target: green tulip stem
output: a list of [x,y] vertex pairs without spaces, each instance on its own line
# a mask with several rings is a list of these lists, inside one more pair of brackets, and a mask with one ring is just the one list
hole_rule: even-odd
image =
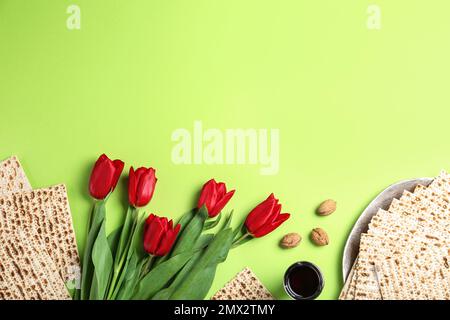
[[140,277],[141,279],[145,277],[145,275],[149,272],[152,265],[155,260],[156,257],[153,255],[149,255],[145,264],[141,272],[141,276]]
[[88,219],[86,233],[86,243],[87,241],[88,235],[91,227],[92,219],[92,218],[94,214],[96,204],[97,200],[95,200],[94,204],[91,211],[90,212],[89,216],[88,214]]
[[125,248],[120,257],[114,268],[113,277],[110,284],[109,291],[107,298],[110,299],[115,295],[120,287],[122,281],[116,282],[119,280],[119,276],[121,272],[124,268],[124,264],[126,261],[133,237],[137,225],[138,217],[138,212],[136,208],[132,208],[131,214],[136,214],[129,237],[127,240]]
[[238,247],[248,236],[252,236],[251,235],[249,232],[245,232],[247,233],[244,233],[241,237],[234,241],[231,248],[233,248],[231,249]]
[[[89,235],[91,227],[92,221],[96,206],[97,202],[98,201],[94,199],[94,204],[88,216],[88,221],[86,227],[86,233],[85,244],[87,244],[89,240]],[[86,252],[82,261],[82,268],[87,268],[83,265],[87,264],[87,259],[89,258],[87,252]],[[77,300],[81,299],[81,288],[79,289],[77,289],[75,295],[75,299]],[[84,249],[87,251],[89,250]],[[83,278],[82,281],[84,280]]]

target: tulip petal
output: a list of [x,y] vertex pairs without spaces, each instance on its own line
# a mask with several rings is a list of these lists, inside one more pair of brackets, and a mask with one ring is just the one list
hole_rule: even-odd
[[89,189],[91,196],[97,199],[101,200],[105,198],[111,191],[111,186],[113,185],[115,172],[115,168],[113,164],[110,159],[105,156],[107,155],[102,155],[97,161],[91,173],[89,184]]
[[166,230],[167,222],[167,218],[165,220],[155,216],[151,221],[148,226],[148,227],[144,236],[144,250],[150,254],[154,254],[156,251],[164,234]]
[[271,232],[277,228],[285,221],[290,217],[290,214],[286,214],[288,213],[279,215],[278,219],[270,224],[265,225],[260,228],[253,233],[252,232],[252,236],[258,238],[266,235]]
[[204,205],[206,204],[207,200],[207,199],[213,191],[214,187],[214,181],[215,180],[211,179],[203,185],[201,193],[199,199],[197,207],[199,209]]
[[161,218],[159,218],[160,220],[163,231],[166,232],[168,230],[169,222],[168,224],[168,219],[165,217]]
[[226,193],[226,188],[225,183],[221,182],[219,183],[218,183],[216,187],[217,193],[217,195],[219,199],[223,197]]
[[282,208],[281,204],[276,203],[273,208],[272,212],[268,218],[267,222],[272,222],[276,221],[276,220],[279,216],[281,212],[281,208]]
[[136,197],[137,181],[135,172],[133,166],[131,166],[129,172],[128,192],[128,196],[129,202],[131,205],[136,206]]
[[154,220],[156,216],[154,214],[150,214],[146,220],[146,225],[149,225],[152,221],[153,220]]
[[209,213],[211,211],[214,209],[215,204],[217,200],[217,185],[215,181],[213,181],[212,188],[212,189],[209,195],[206,200],[207,200],[206,203],[205,203]]
[[141,175],[137,189],[138,190],[136,203],[138,207],[142,207],[148,204],[153,196],[154,191],[157,180],[155,176],[155,170],[151,168],[147,170],[143,173],[145,174]]
[[273,222],[279,222],[279,221],[283,222],[289,219],[290,218],[290,214],[288,213],[282,213],[284,214],[280,214],[276,220]]
[[202,191],[200,195],[197,207],[199,210],[202,206],[206,206],[207,211],[209,217],[213,217],[217,216],[229,201],[233,195],[235,191],[234,190],[227,193],[226,185],[222,182],[218,183],[213,179],[211,179],[203,185]]
[[147,225],[146,227],[146,230],[144,232],[143,246],[145,251],[150,254],[151,254],[152,250],[151,252],[152,247],[151,249],[152,234],[149,233],[148,230],[149,229]]
[[254,232],[263,226],[273,221],[273,214],[274,208],[276,204],[276,200],[273,196],[273,193],[268,198],[255,207],[249,214],[246,219],[245,224],[250,233],[254,234]]
[[114,174],[113,181],[110,192],[112,192],[115,188],[117,184],[123,170],[124,166],[124,162],[120,160],[114,160],[113,163],[115,170]]
[[142,176],[143,175],[147,172],[147,169],[144,167],[139,167],[136,171],[136,175],[138,179],[139,180]]
[[[171,249],[176,239],[181,226],[179,223],[175,228],[176,229],[170,229],[166,232],[161,240],[159,247],[155,253],[156,256],[163,256],[170,252]],[[172,220],[168,223],[171,224]]]
[[217,183],[214,179],[211,179],[203,186],[202,190],[197,207],[200,208],[204,205],[208,208],[208,212],[212,210],[214,205],[216,201],[217,195],[216,187]]
[[235,190],[232,190],[224,195],[215,205],[211,212],[209,210],[208,213],[209,217],[214,217],[218,215],[222,210],[225,206],[230,200],[231,199],[235,192]]
[[98,166],[105,161],[110,161],[109,157],[106,156],[106,154],[102,154],[98,159],[95,164],[94,167],[94,169]]
[[147,218],[145,222],[144,229],[144,235],[146,234],[148,227],[155,218],[155,215],[154,214],[150,214]]

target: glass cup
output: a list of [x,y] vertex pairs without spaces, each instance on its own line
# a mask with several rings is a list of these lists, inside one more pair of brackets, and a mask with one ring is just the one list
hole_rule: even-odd
[[301,261],[293,264],[289,267],[285,273],[284,280],[284,287],[287,294],[296,300],[312,300],[318,297],[322,292],[324,285],[323,275],[318,267],[312,263],[305,261]]

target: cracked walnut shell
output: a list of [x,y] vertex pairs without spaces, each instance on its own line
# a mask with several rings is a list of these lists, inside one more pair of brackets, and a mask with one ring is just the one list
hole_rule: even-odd
[[316,245],[320,246],[324,246],[329,244],[329,238],[327,234],[323,229],[319,228],[316,228],[311,231],[311,239]]

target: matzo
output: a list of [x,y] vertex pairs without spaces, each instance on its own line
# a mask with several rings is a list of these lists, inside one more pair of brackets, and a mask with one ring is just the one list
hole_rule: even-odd
[[450,283],[448,257],[443,255],[441,258],[435,253],[425,250],[417,253],[408,252],[408,254],[396,255],[384,260],[377,261],[375,266],[382,296],[384,300],[436,300],[446,300],[450,299]]
[[[421,193],[413,194],[405,191],[404,196],[398,201],[394,199],[388,211],[405,215],[411,215],[424,222],[430,223],[434,223],[439,226],[447,228],[449,221],[449,211],[445,203],[437,194],[432,192],[428,196],[425,192],[429,189],[421,189],[424,187],[420,187]],[[431,194],[435,194],[434,198]]]
[[32,189],[30,184],[17,157],[13,156],[1,162],[0,163],[0,197],[6,196],[16,192],[31,191]]
[[68,300],[70,297],[63,281],[59,274],[57,269],[36,231],[28,227],[16,228],[12,229],[2,224],[0,227],[0,240],[2,244],[0,248],[0,299],[15,300]]
[[380,299],[382,298],[374,267],[376,261],[381,260],[394,255],[398,255],[406,251],[422,252],[425,250],[435,250],[432,252],[438,252],[444,255],[448,250],[448,246],[445,244],[430,246],[428,242],[416,241],[414,238],[406,236],[405,238],[379,237],[363,234],[361,238],[360,251],[356,273],[358,280],[356,286],[355,297],[358,299]]
[[355,269],[356,271],[358,256],[355,260],[342,290],[339,297],[339,300],[353,300],[355,291],[357,278],[356,279]]
[[[412,193],[405,190],[399,199],[394,199],[387,211],[381,209],[372,217],[367,234],[362,234],[361,238],[360,251],[353,276],[348,280],[340,299],[351,298],[353,294],[355,299],[450,299],[450,281],[448,267],[448,259],[450,244],[450,175],[442,170],[440,174],[428,186],[418,185]],[[356,287],[352,295],[351,286]]]
[[270,293],[259,280],[253,272],[248,268],[246,268],[240,272],[211,298],[213,300],[273,300],[273,297]]
[[413,236],[418,240],[425,241],[428,239],[431,241],[441,242],[449,239],[448,233],[443,230],[436,229],[435,225],[431,226],[424,221],[419,220],[413,216],[404,215],[387,211],[380,209],[378,214],[371,219],[368,232],[369,235],[375,235],[381,237],[390,235],[391,236],[402,236],[409,235]]
[[48,188],[40,189],[29,192],[17,193],[5,198],[0,198],[0,214],[5,223],[12,228],[19,228],[25,226],[30,226],[36,229],[37,232],[45,244],[47,250],[52,258],[60,273],[63,280],[68,281],[74,280],[79,270],[79,257],[73,228],[71,215],[67,197],[66,189],[64,185],[59,185]]

